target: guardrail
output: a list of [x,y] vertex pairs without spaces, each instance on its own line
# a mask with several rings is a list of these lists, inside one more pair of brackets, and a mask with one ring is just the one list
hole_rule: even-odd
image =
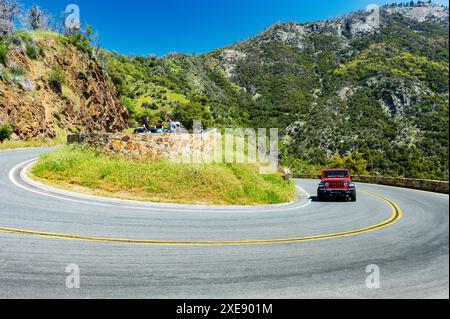
[[[399,178],[390,177],[368,176],[354,176],[352,181],[371,184],[375,184],[408,188],[427,191],[439,193],[449,194],[449,182],[444,181],[426,180],[417,179]],[[298,175],[294,175],[295,178],[312,179],[319,179],[322,177],[320,175],[300,174]]]

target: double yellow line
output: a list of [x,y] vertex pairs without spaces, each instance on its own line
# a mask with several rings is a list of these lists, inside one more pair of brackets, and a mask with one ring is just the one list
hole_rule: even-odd
[[179,241],[157,240],[143,240],[119,238],[113,238],[89,236],[83,236],[67,234],[47,232],[10,228],[0,227],[0,232],[18,235],[22,235],[40,237],[55,239],[114,244],[156,245],[157,246],[226,246],[249,245],[265,245],[282,244],[299,243],[340,238],[347,237],[372,232],[391,226],[399,221],[403,217],[403,213],[400,207],[389,199],[367,191],[366,193],[383,201],[391,207],[392,213],[391,217],[385,221],[375,225],[359,229],[343,232],[312,236],[293,238],[287,238],[260,240],[217,241]]

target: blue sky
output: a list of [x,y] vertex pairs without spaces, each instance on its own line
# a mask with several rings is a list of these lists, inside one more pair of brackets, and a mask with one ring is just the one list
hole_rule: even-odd
[[[177,52],[190,54],[195,53],[199,54],[243,40],[260,32],[273,23],[290,21],[305,22],[334,17],[358,9],[363,9],[370,4],[376,4],[380,5],[393,2],[402,2],[398,0],[389,1],[383,0],[238,0],[135,0],[119,1],[97,0],[21,0],[25,7],[36,4],[58,16],[68,4],[73,3],[80,7],[82,24],[89,23],[99,34],[102,47],[125,54],[147,55],[151,54],[164,55],[170,52]],[[448,5],[448,0],[435,0],[432,2]]]

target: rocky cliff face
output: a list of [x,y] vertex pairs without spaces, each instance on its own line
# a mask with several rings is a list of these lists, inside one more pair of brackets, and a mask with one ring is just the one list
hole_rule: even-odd
[[386,11],[391,14],[399,14],[411,19],[415,20],[419,22],[431,21],[444,22],[448,22],[449,15],[448,14],[448,8],[443,7],[439,6],[431,5],[423,4],[425,5],[411,7],[401,8],[386,8]]
[[[384,29],[392,26],[392,21],[396,18],[402,17],[410,21],[414,21],[420,24],[425,23],[431,23],[442,26],[448,26],[449,20],[449,11],[447,7],[430,4],[423,4],[410,7],[389,7],[378,8],[376,12],[371,10],[354,12],[342,17],[330,20],[301,23],[292,22],[275,24],[269,27],[263,32],[246,41],[239,42],[234,45],[219,51],[219,55],[213,55],[218,58],[230,81],[236,81],[235,71],[238,63],[249,56],[249,51],[253,51],[264,57],[267,52],[266,48],[267,44],[281,43],[287,47],[302,52],[311,47],[311,37],[328,36],[337,39],[335,50],[344,50],[346,55],[351,55],[355,50],[351,46],[355,40],[371,37],[372,39]],[[413,29],[418,33],[424,33],[425,29],[417,30]],[[397,32],[404,31],[397,28]],[[322,49],[315,47],[318,51]]]
[[0,122],[9,122],[14,128],[13,139],[54,138],[64,133],[93,132],[113,132],[120,131],[127,127],[128,121],[128,113],[121,103],[113,86],[109,84],[102,69],[88,53],[84,53],[72,44],[65,42],[62,36],[54,34],[33,33],[29,34],[21,32],[9,39],[7,59],[3,65],[0,62]]

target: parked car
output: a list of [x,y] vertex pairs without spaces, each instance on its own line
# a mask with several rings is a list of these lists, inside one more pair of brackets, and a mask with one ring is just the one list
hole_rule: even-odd
[[179,122],[173,122],[173,124],[172,129],[164,129],[164,127],[152,128],[147,129],[144,127],[139,127],[134,130],[135,135],[136,134],[145,134],[143,133],[150,134],[156,134],[169,133],[180,134],[185,133],[189,133],[189,131],[185,129],[183,125]]
[[327,169],[322,171],[321,181],[318,188],[317,195],[318,200],[322,201],[328,198],[344,198],[349,199],[355,203],[357,199],[357,194],[356,187],[352,180],[352,177],[348,169]]

